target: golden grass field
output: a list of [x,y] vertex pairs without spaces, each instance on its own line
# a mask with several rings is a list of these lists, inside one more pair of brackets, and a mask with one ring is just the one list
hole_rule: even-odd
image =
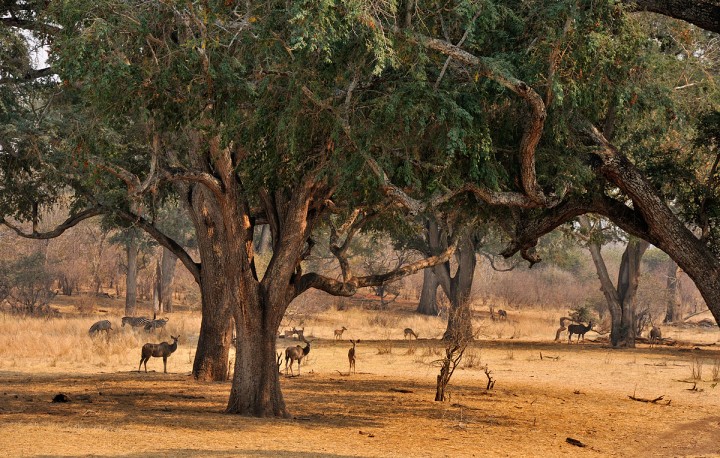
[[[598,334],[587,333],[588,342],[582,344],[552,343],[561,311],[510,311],[507,324],[478,320],[479,340],[467,351],[463,366],[457,370],[449,385],[450,401],[434,403],[434,391],[444,320],[414,315],[409,307],[395,306],[387,313],[353,308],[316,313],[303,319],[306,334],[316,339],[298,377],[282,377],[284,396],[294,420],[248,418],[224,414],[230,383],[197,383],[189,376],[199,327],[199,313],[174,312],[163,335],[154,336],[120,327],[120,300],[108,313],[82,317],[68,312],[67,317],[48,320],[0,314],[0,449],[8,456],[200,456],[387,457],[405,456],[720,456],[720,384],[720,350],[718,329],[663,327],[663,334],[688,343],[671,347],[613,350],[592,341]],[[165,340],[179,332],[179,350],[168,359],[168,374],[162,374],[162,359],[152,358],[148,364],[149,374],[136,372],[143,342]],[[109,318],[116,329],[109,340],[88,337],[87,330],[94,321]],[[357,348],[357,374],[347,375],[348,338],[362,339]],[[629,400],[629,395],[651,399],[663,395],[669,406]],[[402,329],[410,326],[419,333],[419,341],[403,341]],[[342,342],[333,340],[333,328],[347,326]],[[496,380],[495,388],[487,392],[485,366]],[[51,403],[56,393],[66,393],[73,402]],[[583,449],[565,442],[570,437],[587,445]],[[279,338],[278,350],[297,342]]]

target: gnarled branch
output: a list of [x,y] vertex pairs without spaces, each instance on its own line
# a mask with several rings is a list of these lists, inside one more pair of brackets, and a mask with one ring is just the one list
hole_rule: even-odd
[[45,240],[55,238],[61,235],[70,228],[75,226],[84,220],[104,213],[102,209],[98,207],[93,207],[80,212],[67,218],[64,222],[60,224],[54,229],[50,231],[40,233],[35,230],[36,224],[33,224],[33,229],[31,233],[24,232],[21,228],[3,218],[2,223],[14,231],[18,235],[25,238],[32,239]]

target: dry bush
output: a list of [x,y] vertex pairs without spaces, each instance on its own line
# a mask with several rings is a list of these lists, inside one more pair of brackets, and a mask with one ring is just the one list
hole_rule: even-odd
[[480,351],[473,349],[465,352],[461,365],[462,368],[467,369],[476,369],[481,368],[481,355]]
[[712,369],[712,380],[715,381],[720,381],[720,358],[714,359],[714,363]]
[[700,358],[695,357],[691,362],[691,372],[692,370],[691,379],[694,380],[702,380],[702,372],[704,361]]
[[95,299],[88,296],[78,296],[74,302],[75,307],[80,314],[85,315],[89,315],[95,312]]

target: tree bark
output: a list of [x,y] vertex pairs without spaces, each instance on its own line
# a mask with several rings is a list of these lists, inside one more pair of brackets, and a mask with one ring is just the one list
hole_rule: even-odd
[[160,281],[161,301],[161,309],[167,312],[172,312],[173,308],[174,276],[178,258],[173,252],[164,247],[163,250],[161,265],[161,277]]
[[126,287],[125,316],[135,316],[137,297],[137,273],[138,269],[137,260],[139,252],[139,240],[133,236],[128,242],[126,246],[127,260]]
[[202,265],[199,284],[201,292],[202,310],[202,317],[197,348],[193,365],[193,376],[200,381],[226,381],[228,376],[229,353],[232,337],[232,310],[239,305],[239,281],[241,277],[242,263],[241,257],[248,257],[242,248],[242,232],[237,230],[237,222],[241,218],[226,223],[222,206],[227,201],[219,203],[209,190],[196,185],[189,203],[188,210],[196,230],[196,234]]
[[690,23],[709,31],[720,33],[720,3],[716,0],[695,1],[691,0],[623,0],[623,3],[628,4],[630,7],[640,11],[649,11],[682,20]]
[[[226,412],[259,417],[291,417],[286,407],[280,386],[278,368],[276,364],[276,338],[279,325],[288,304],[280,297],[260,294],[260,287],[248,292],[243,299],[243,307],[235,307],[235,314],[237,342],[236,348],[235,373]],[[248,315],[255,317],[249,320]]]
[[439,285],[437,278],[432,269],[424,269],[423,276],[423,285],[418,307],[416,312],[420,314],[434,316],[438,316],[437,296],[437,292]]

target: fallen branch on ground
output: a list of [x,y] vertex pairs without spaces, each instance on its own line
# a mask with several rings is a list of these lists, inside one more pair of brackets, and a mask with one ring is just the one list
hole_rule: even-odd
[[671,401],[672,400],[665,400],[665,404],[659,402],[664,400],[664,394],[654,399],[650,399],[640,398],[633,395],[628,395],[629,398],[633,400],[641,402],[657,404],[664,405],[670,405]]

